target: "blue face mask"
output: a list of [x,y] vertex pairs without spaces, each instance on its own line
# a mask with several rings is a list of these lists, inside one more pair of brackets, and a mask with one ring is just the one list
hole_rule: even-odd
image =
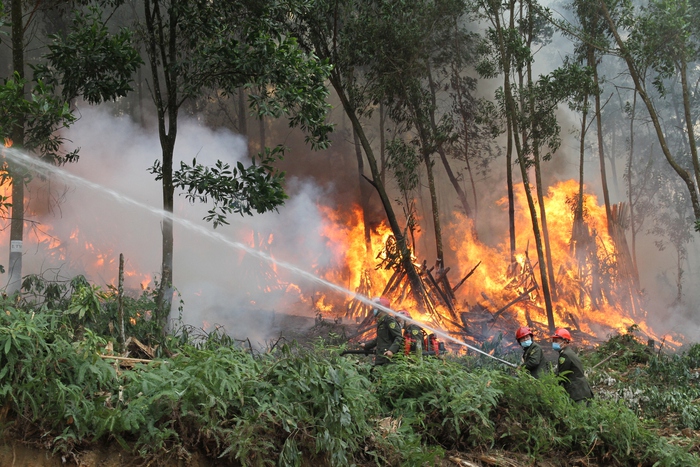
[[372,311],[374,316],[376,317],[379,311],[377,308],[373,308]]
[[519,344],[524,348],[526,348],[528,347],[532,344],[532,340],[531,339],[527,339],[529,340],[523,341]]
[[552,348],[555,350],[561,350],[561,346],[560,343],[557,342],[553,342],[552,344]]

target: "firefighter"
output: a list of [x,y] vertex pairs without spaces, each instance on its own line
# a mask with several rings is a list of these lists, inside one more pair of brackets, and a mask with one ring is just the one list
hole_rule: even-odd
[[569,345],[572,339],[570,332],[566,329],[561,328],[556,330],[552,337],[552,348],[559,351],[559,356],[556,374],[561,377],[561,383],[574,402],[584,402],[594,397],[593,393],[585,376],[582,364],[576,353]]
[[[370,350],[376,348],[375,362],[375,366],[384,365],[390,362],[390,358],[400,350],[402,343],[401,327],[393,316],[385,311],[374,307],[372,311],[377,321],[377,334],[376,338],[366,343],[361,343],[360,346],[365,349]],[[389,300],[384,297],[378,297],[373,300],[384,307],[389,308],[390,304]]]
[[539,379],[545,367],[545,361],[543,351],[540,345],[533,341],[533,334],[529,327],[524,326],[517,328],[516,335],[516,339],[524,350],[522,360],[523,358],[523,363],[519,366],[526,368],[531,375],[536,378]]
[[[422,356],[423,346],[424,332],[422,328],[416,324],[402,320],[404,347],[404,351],[405,355],[409,355],[410,353],[414,353],[418,356]],[[405,310],[401,310],[397,313],[410,319],[411,319],[411,315]]]

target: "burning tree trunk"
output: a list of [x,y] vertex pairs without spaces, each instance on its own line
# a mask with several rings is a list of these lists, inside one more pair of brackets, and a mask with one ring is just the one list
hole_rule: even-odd
[[[538,258],[541,279],[541,283],[550,331],[554,332],[555,327],[552,304],[549,287],[548,273],[545,262],[545,258],[536,209],[535,207],[528,176],[525,158],[520,144],[518,135],[514,132],[514,140],[518,157],[524,187],[529,207]],[[507,98],[511,102],[510,107],[510,114],[509,118],[515,118],[513,100],[506,90]]]
[[366,136],[353,106],[347,96],[338,70],[334,69],[330,78],[331,83],[337,92],[347,116],[351,122],[353,129],[357,134],[368,161],[372,177],[368,180],[377,191],[385,211],[391,229],[395,237],[400,255],[401,267],[405,270],[411,284],[414,297],[419,307],[424,307],[424,294],[421,293],[420,280],[411,259],[411,255],[404,236],[397,219],[381,178],[374,152]]

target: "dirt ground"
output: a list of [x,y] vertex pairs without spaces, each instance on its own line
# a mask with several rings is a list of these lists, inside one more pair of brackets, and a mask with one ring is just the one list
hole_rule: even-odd
[[[53,456],[48,450],[37,447],[27,446],[20,443],[9,443],[0,444],[0,467],[64,467],[68,466],[87,467],[124,467],[157,465],[132,456],[123,452],[117,444],[100,446],[78,454],[76,458],[64,459],[59,456]],[[491,451],[482,453],[470,453],[448,452],[436,465],[440,467],[523,467],[527,466],[548,467],[577,466],[598,467],[598,463],[593,463],[586,459],[572,459],[561,461],[563,459],[541,460],[534,464],[525,455],[498,451]],[[182,461],[168,465],[175,467],[222,467],[234,465],[229,463],[218,463],[201,455],[195,454],[187,461]]]
[[[51,451],[37,446],[29,446],[22,443],[5,440],[0,445],[0,467],[64,467],[68,466],[87,467],[126,467],[155,465],[123,451],[117,443],[106,445],[97,446],[89,450],[81,452],[70,458],[64,458],[60,455],[52,455]],[[230,464],[214,462],[203,455],[194,453],[188,461],[174,462],[168,465],[175,467],[223,467]]]

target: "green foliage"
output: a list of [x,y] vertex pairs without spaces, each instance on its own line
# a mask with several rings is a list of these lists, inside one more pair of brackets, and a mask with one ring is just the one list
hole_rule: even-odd
[[84,340],[72,342],[73,331],[63,318],[63,313],[49,312],[41,313],[29,312],[11,307],[5,302],[4,313],[0,314],[0,365],[0,398],[28,422],[35,425],[43,432],[50,432],[57,435],[55,442],[65,449],[76,441],[101,437],[105,432],[98,425],[106,410],[105,404],[111,391],[115,391],[118,384],[114,368],[98,357],[98,349],[107,343],[104,339],[90,332],[86,332]]
[[592,357],[592,361],[602,360],[605,356],[612,356],[606,363],[604,371],[598,372],[591,376],[591,381],[599,387],[598,394],[605,399],[619,400],[644,419],[657,420],[668,426],[695,429],[700,429],[700,412],[697,407],[697,401],[700,396],[698,385],[700,374],[697,369],[700,365],[700,347],[696,344],[684,351],[669,355],[659,352],[653,352],[649,346],[639,341],[635,334],[637,329],[634,325],[626,334],[611,337],[608,341],[600,346]]
[[377,369],[378,377],[378,390],[382,404],[396,416],[402,418],[414,428],[428,443],[441,445],[448,449],[458,449],[487,443],[493,436],[494,424],[489,415],[497,404],[502,391],[498,390],[503,374],[493,371],[467,372],[458,364],[437,359],[423,359],[418,362],[402,358],[389,367]]
[[[338,349],[319,342],[311,348],[285,344],[264,354],[254,355],[217,329],[204,336],[182,327],[179,334],[169,336],[167,357],[118,371],[111,361],[101,357],[113,336],[95,331],[104,316],[113,313],[113,298],[77,278],[74,295],[60,300],[66,310],[48,308],[45,301],[35,308],[3,297],[0,318],[0,403],[10,408],[9,419],[22,420],[11,428],[17,436],[30,438],[38,430],[55,451],[66,453],[111,438],[152,464],[169,465],[197,450],[246,465],[433,465],[447,450],[502,449],[528,454],[536,462],[556,451],[598,460],[600,465],[698,466],[698,459],[649,430],[623,400],[594,400],[590,405],[574,404],[551,373],[538,381],[523,373],[513,377],[496,368],[479,368],[472,358],[415,360],[398,355],[390,366],[374,368],[338,354]],[[647,415],[654,404],[672,406],[689,422],[699,416],[678,387],[645,392]],[[658,376],[700,364],[700,345],[650,370]],[[642,349],[627,337],[613,338],[602,349],[627,349],[629,355],[617,354],[631,363]],[[127,304],[130,312],[153,304],[147,292]],[[689,383],[698,378],[690,369],[687,373]]]
[[534,459],[540,459],[552,452],[575,452],[591,456],[606,465],[628,465],[632,462],[637,462],[641,465],[666,465],[670,466],[697,465],[698,459],[679,448],[669,445],[645,427],[636,414],[619,401],[594,399],[590,404],[574,404],[552,374],[538,380],[525,376],[506,380],[503,399],[499,407],[500,431],[497,438],[509,449],[526,452]]
[[[57,129],[70,126],[76,119],[70,111],[67,103],[55,96],[53,87],[47,85],[41,81],[37,82],[29,93],[29,98],[25,98],[24,90],[28,80],[19,77],[18,73],[14,73],[11,78],[6,79],[0,87],[0,107],[4,108],[0,116],[0,138],[11,138],[13,130],[18,121],[18,116],[23,116],[25,123],[25,140],[21,142],[14,142],[26,149],[38,151],[44,159],[58,163],[74,160],[77,156],[77,151],[65,155],[58,152],[64,139],[57,134]],[[0,180],[0,184],[4,184],[7,173]]]
[[388,157],[387,161],[387,165],[395,179],[402,193],[408,193],[414,190],[418,185],[420,180],[419,175],[419,171],[422,161],[418,154],[414,145],[409,145],[402,139],[397,138],[387,142],[386,147]]
[[55,35],[48,37],[52,42],[49,46],[50,52],[45,56],[49,63],[43,63],[33,66],[36,80],[42,80],[55,86],[61,86],[63,99],[67,102],[81,95],[88,103],[95,104],[125,96],[131,90],[131,76],[143,62],[132,42],[133,31],[123,28],[115,35],[110,34],[102,19],[100,10],[93,6],[87,14],[77,10],[70,31],[65,38]]
[[[312,149],[323,149],[329,146],[332,127],[326,120],[329,108],[326,81],[332,67],[312,54],[304,52],[288,29],[289,15],[300,14],[308,6],[306,1],[282,1],[254,2],[223,0],[208,2],[164,2],[160,0],[148,0],[143,3],[147,12],[142,38],[149,58],[154,86],[158,88],[154,98],[158,113],[172,125],[176,124],[173,118],[187,99],[195,99],[212,90],[225,95],[236,94],[242,87],[246,90],[252,112],[260,117],[287,118],[290,126],[302,129]],[[284,174],[273,167],[273,163],[283,155],[284,147],[264,148],[247,168],[241,162],[233,169],[226,163],[218,160],[213,168],[198,165],[195,159],[191,167],[183,163],[172,175],[172,146],[164,145],[163,161],[156,161],[150,169],[158,181],[173,178],[173,186],[184,189],[189,199],[206,202],[212,199],[214,206],[205,218],[216,226],[227,223],[227,215],[233,213],[247,214],[265,212],[280,206],[286,198],[283,188]],[[176,132],[168,131],[173,142]]]
[[72,294],[69,307],[65,312],[69,314],[77,314],[79,320],[83,320],[84,317],[93,322],[102,310],[101,302],[107,297],[105,293],[101,291],[98,286],[84,285],[80,285]]
[[[254,157],[250,166],[246,167],[239,161],[232,170],[229,164],[218,160],[213,168],[202,166],[195,158],[190,166],[181,161],[180,168],[173,173],[173,182],[176,187],[186,190],[187,198],[192,201],[198,200],[205,203],[211,198],[215,204],[205,217],[205,221],[213,221],[214,228],[221,224],[228,225],[227,215],[233,213],[252,215],[253,211],[263,213],[280,207],[288,197],[283,190],[284,174],[273,166],[274,162],[282,158],[285,147],[279,146],[273,149],[265,148],[258,161]],[[162,180],[162,170],[160,162],[156,161],[150,172],[157,174],[156,180]]]

